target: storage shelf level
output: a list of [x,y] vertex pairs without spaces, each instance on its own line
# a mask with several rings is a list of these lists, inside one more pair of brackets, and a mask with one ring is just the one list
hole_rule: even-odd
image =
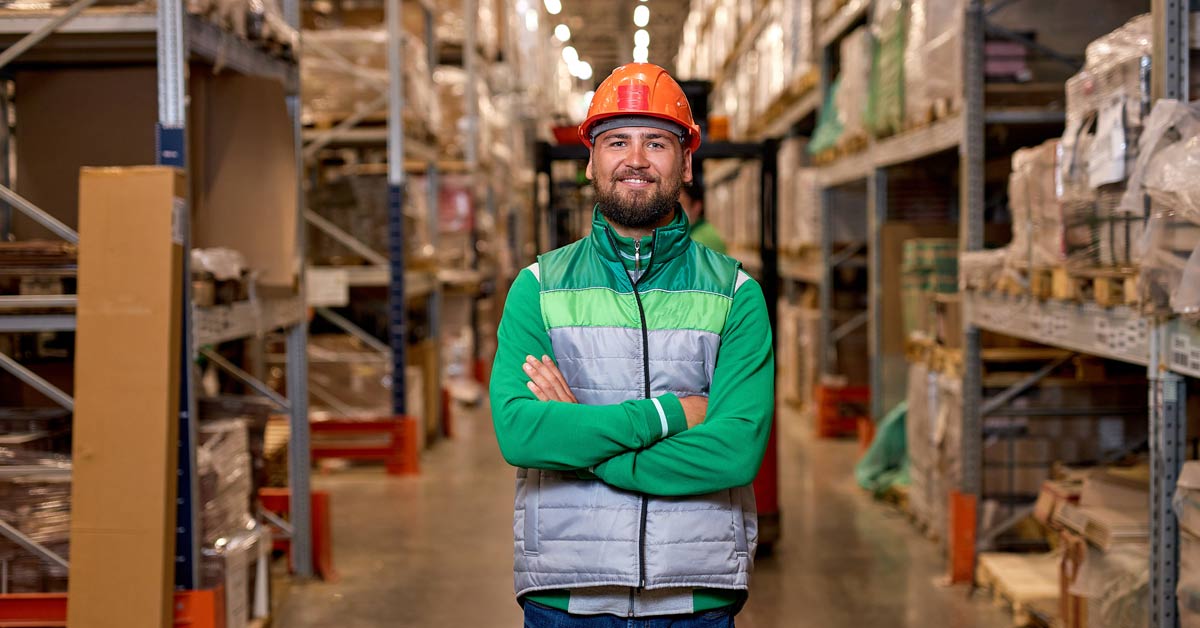
[[[1035,342],[1129,363],[1147,365],[1149,361],[1149,342],[1153,327],[1152,321],[1132,309],[1125,307],[1104,308],[1097,305],[1009,296],[999,294],[969,291],[964,294],[965,314],[973,324],[983,329]],[[1200,327],[1180,320],[1173,320],[1168,325],[1167,357],[1171,370],[1185,376],[1200,377]]]
[[294,326],[306,318],[306,307],[299,297],[290,297],[283,299],[275,299],[263,300],[256,303],[247,301],[221,306],[193,308],[195,340],[198,346],[212,345],[255,336],[262,332]]
[[[45,41],[23,55],[16,63],[64,63],[108,61],[130,62],[134,61],[153,62],[156,57],[157,37],[157,17],[154,11],[121,9],[102,7],[89,10],[63,25]],[[291,90],[298,87],[298,66],[294,61],[270,54],[250,41],[204,18],[188,14],[185,27],[190,51],[196,56],[212,64],[247,75],[264,77],[278,80]],[[8,47],[20,37],[41,27],[55,18],[57,12],[0,10],[0,47]]]

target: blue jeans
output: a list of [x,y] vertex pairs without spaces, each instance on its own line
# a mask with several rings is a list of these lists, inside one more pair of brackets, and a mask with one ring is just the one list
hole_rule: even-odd
[[527,600],[524,605],[524,628],[734,628],[734,617],[732,609],[721,609],[690,614],[635,618],[626,618],[613,615],[576,615],[547,607]]

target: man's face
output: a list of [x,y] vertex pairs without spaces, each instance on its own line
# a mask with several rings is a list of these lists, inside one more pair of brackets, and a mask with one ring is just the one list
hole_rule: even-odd
[[692,180],[691,163],[691,152],[683,147],[678,137],[668,132],[648,127],[616,128],[600,135],[595,140],[586,174],[594,182],[599,209],[606,218],[617,225],[638,229],[645,229],[659,226],[668,220],[674,210],[682,185]]

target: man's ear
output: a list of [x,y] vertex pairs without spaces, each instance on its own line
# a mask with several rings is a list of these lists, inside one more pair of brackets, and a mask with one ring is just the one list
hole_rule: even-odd
[[689,185],[694,179],[692,168],[692,151],[689,149],[683,149],[683,156],[682,182]]
[[591,155],[589,153],[589,159],[585,171],[585,175],[588,180],[594,180],[593,173],[593,167]]

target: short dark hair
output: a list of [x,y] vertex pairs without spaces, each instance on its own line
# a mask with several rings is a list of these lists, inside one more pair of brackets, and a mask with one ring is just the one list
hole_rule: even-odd
[[694,179],[692,182],[684,184],[683,189],[691,199],[704,202],[705,192],[703,184],[697,180]]

